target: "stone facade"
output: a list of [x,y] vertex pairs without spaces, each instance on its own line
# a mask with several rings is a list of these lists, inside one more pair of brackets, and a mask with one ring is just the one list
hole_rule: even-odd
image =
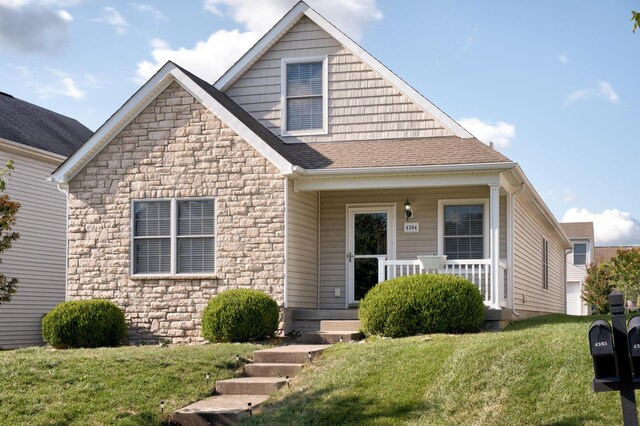
[[[71,180],[69,186],[69,245],[67,299],[103,298],[114,301],[124,312],[128,322],[130,342],[152,342],[166,338],[175,344],[202,340],[200,318],[206,303],[221,290],[240,287],[258,289],[270,295],[282,306],[284,289],[284,180],[276,168],[175,82],[161,94]],[[137,198],[214,197],[216,212],[216,274],[209,277],[131,277],[131,202]]]

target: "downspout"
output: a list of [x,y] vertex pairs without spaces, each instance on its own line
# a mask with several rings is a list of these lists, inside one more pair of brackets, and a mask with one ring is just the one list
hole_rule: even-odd
[[[564,303],[565,309],[565,315],[567,312],[567,308],[566,304],[567,300],[566,288],[567,280],[567,258],[568,254],[574,250],[572,249],[565,249],[564,274],[565,280],[565,286],[564,297],[565,305]],[[582,294],[583,285],[584,281],[580,281],[580,294]],[[580,297],[581,301],[580,309],[582,313],[583,312],[583,308],[584,302],[582,301],[582,297]]]
[[[512,201],[512,208],[515,203],[516,195],[524,191],[525,187],[526,187],[525,183],[521,183],[519,188],[511,193]],[[511,310],[513,315],[520,318],[521,314],[515,309],[515,293],[512,289],[512,308]],[[512,277],[511,284],[515,288],[513,281],[513,262],[510,269],[512,269],[511,276]],[[515,216],[513,210],[512,212],[512,216]],[[512,228],[512,238],[514,233]],[[512,245],[512,251],[513,249],[513,243]],[[513,259],[513,253],[512,256]]]
[[47,177],[47,181],[56,183],[57,189],[65,195],[65,301],[68,301],[68,275],[69,253],[69,240],[68,236],[69,228],[69,187],[68,183],[57,182],[52,176]]

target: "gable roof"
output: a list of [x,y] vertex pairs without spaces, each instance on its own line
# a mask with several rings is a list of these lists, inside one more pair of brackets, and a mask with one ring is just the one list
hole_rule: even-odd
[[0,139],[6,140],[53,153],[68,156],[77,149],[94,133],[76,120],[19,99],[5,93],[0,92]]
[[460,138],[472,138],[473,136],[457,122],[441,110],[389,69],[321,15],[302,1],[300,1],[279,21],[246,53],[226,72],[218,80],[214,85],[217,89],[224,91],[228,88],[240,77],[272,46],[292,27],[299,21],[302,16],[306,16],[334,38],[353,54],[388,81],[417,105],[429,113]]
[[71,179],[147,106],[166,88],[175,81],[234,131],[284,174],[292,173],[292,165],[277,149],[283,142],[261,125],[246,112],[225,95],[201,79],[184,69],[169,61],[97,130],[90,139],[75,152],[53,172],[52,177],[56,182],[66,184]]
[[564,223],[560,223],[561,228],[562,228],[566,235],[570,238],[576,239],[581,238],[594,240],[594,231],[593,222],[566,222]]

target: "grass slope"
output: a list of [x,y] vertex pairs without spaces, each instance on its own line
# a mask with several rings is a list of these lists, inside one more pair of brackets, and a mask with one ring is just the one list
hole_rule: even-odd
[[[221,344],[217,345],[179,346],[162,348],[155,346],[69,350],[59,351],[43,348],[32,348],[0,352],[0,425],[151,425],[164,423],[172,411],[211,394],[216,380],[231,377],[236,367],[236,355],[247,356],[260,347],[248,344]],[[211,379],[207,386],[205,379],[205,372],[211,372]],[[164,415],[160,410],[160,400],[165,400]]]
[[505,332],[468,335],[437,335],[388,340],[373,340],[365,343],[333,345],[316,365],[305,370],[295,378],[291,388],[282,391],[256,415],[243,421],[242,425],[280,424],[285,425],[359,425],[395,425],[609,425],[622,423],[619,393],[594,394],[591,390],[593,370],[587,339],[588,326],[595,317],[579,318],[557,314],[512,324]]

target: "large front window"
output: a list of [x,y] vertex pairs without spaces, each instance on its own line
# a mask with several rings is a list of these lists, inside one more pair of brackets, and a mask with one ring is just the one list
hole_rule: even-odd
[[327,108],[326,89],[326,67],[325,60],[299,62],[298,60],[285,59],[282,66],[283,78],[282,83],[283,117],[282,130],[284,135],[291,134],[304,134],[324,132],[326,128],[326,112]]
[[449,260],[466,259],[482,259],[484,256],[484,204],[471,205],[444,205],[444,248],[443,252]]
[[214,227],[214,199],[194,199],[182,200],[173,199],[169,200],[155,200],[133,201],[133,274],[159,274],[163,275],[213,273],[215,268],[214,259],[215,232]]

